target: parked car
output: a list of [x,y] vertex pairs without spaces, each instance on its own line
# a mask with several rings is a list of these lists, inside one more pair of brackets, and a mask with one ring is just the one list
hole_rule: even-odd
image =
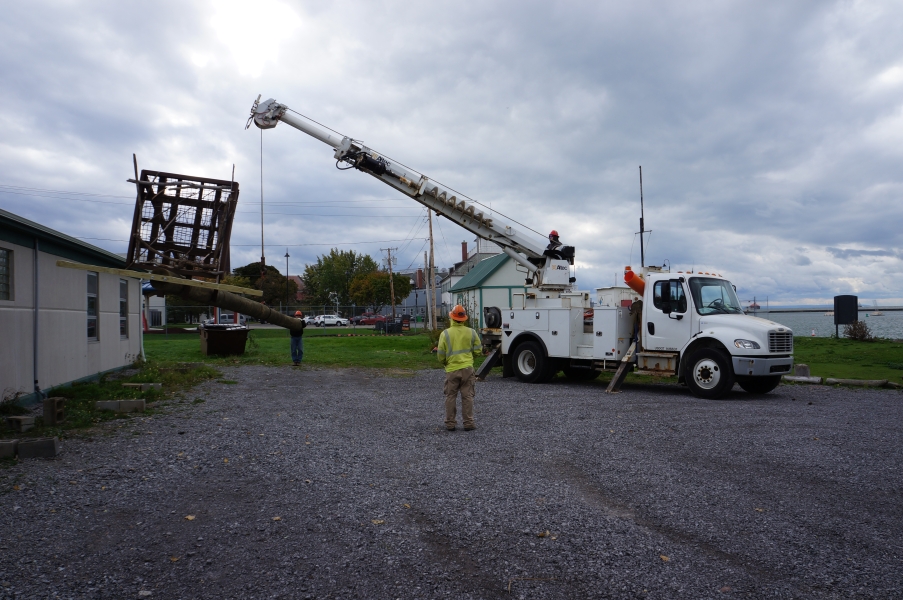
[[315,321],[315,325],[320,327],[331,326],[348,326],[348,321],[336,315],[319,315]]
[[305,315],[302,320],[308,325],[315,325],[317,317],[313,315]]
[[373,313],[364,313],[358,323],[362,325],[375,325],[378,323],[383,323],[386,321],[386,317],[382,315],[378,315]]
[[[219,324],[234,324],[234,315],[232,314],[221,313],[219,316]],[[243,326],[247,324],[247,320],[245,315],[239,314],[239,320],[238,324]],[[211,325],[217,323],[213,317],[209,319],[205,320],[203,324],[207,325]]]

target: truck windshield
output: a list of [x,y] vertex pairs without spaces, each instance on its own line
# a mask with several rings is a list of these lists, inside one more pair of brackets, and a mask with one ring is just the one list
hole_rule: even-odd
[[732,286],[728,281],[720,279],[695,277],[689,279],[689,285],[696,309],[700,315],[742,313],[740,303]]

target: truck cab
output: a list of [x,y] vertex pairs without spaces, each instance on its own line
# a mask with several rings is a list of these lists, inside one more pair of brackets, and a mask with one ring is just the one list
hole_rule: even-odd
[[669,273],[651,267],[646,273],[643,295],[642,324],[639,334],[640,349],[637,353],[637,372],[658,375],[677,375],[698,397],[715,398],[724,396],[736,382],[745,390],[752,393],[766,393],[778,385],[782,375],[790,372],[793,364],[793,331],[776,322],[744,314],[734,287],[728,280],[714,273],[687,272]]

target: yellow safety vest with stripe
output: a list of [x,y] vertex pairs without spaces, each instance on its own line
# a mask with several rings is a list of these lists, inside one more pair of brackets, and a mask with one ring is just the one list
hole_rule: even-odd
[[439,361],[445,368],[446,373],[473,366],[473,358],[481,354],[482,346],[479,336],[476,331],[456,321],[452,320],[449,328],[445,329],[440,336],[437,355]]

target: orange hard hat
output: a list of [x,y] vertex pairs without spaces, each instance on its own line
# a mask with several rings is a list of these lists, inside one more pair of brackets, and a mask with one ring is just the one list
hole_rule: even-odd
[[559,235],[557,231],[558,230],[552,230],[549,235],[549,237],[558,237]]
[[466,321],[468,317],[464,308],[460,305],[456,305],[453,309],[449,314],[450,318],[456,321],[461,322]]
[[299,310],[294,313],[294,314],[295,317],[299,317],[303,316],[302,312]]

